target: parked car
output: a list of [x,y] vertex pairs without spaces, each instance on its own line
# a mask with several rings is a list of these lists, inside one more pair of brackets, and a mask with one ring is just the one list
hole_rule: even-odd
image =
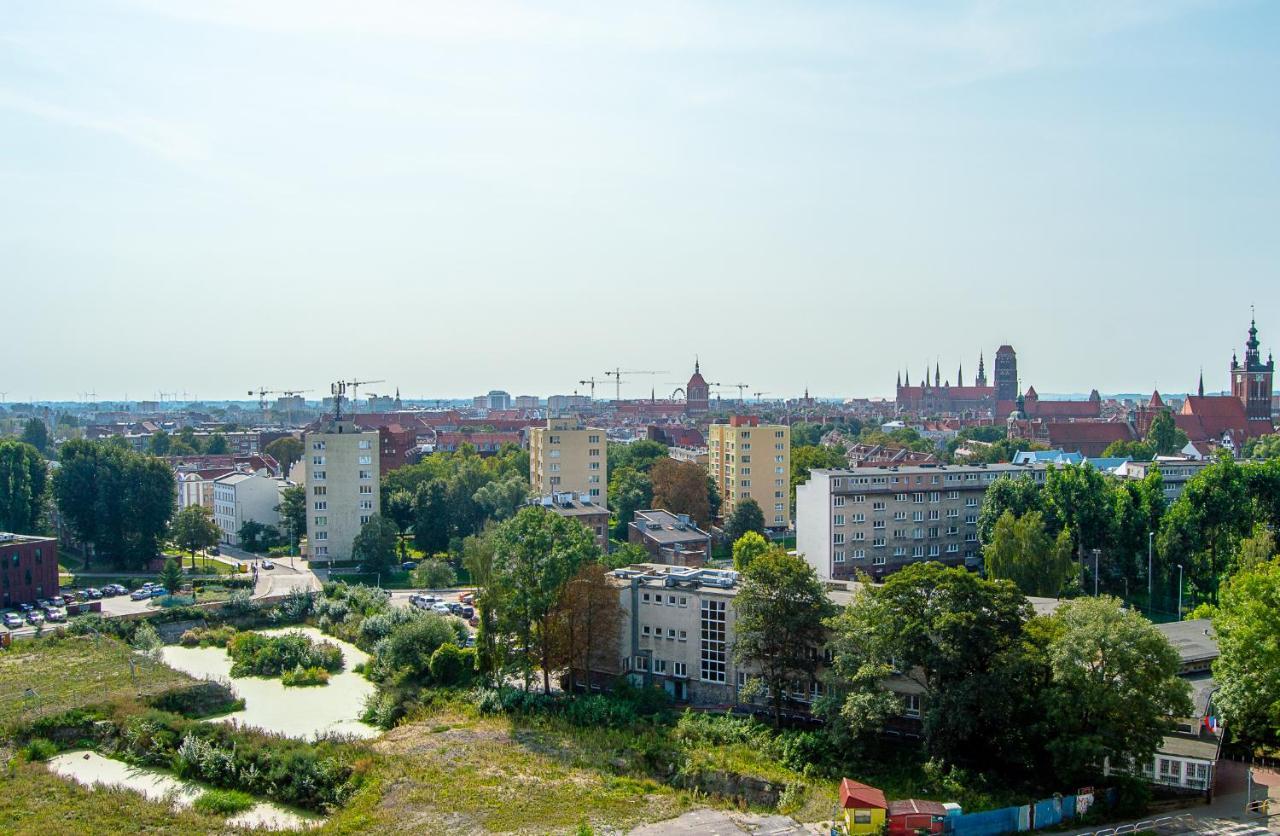
[[156,597],[167,596],[169,593],[165,587],[161,586],[153,586],[150,591],[152,597]]
[[475,592],[464,592],[459,594],[458,598],[461,603],[466,604],[474,604]]
[[216,556],[220,555],[219,547],[215,545],[207,549],[207,554],[210,555]]
[[418,563],[414,561],[410,560],[409,561],[405,561],[401,564],[401,568],[406,571],[412,571],[418,567]]
[[446,605],[451,614],[461,616],[463,612],[463,607],[460,603],[454,602],[447,602]]
[[435,612],[442,615],[451,615],[450,611],[447,605],[438,601],[430,607]]
[[473,618],[475,614],[474,608],[468,605],[462,607],[462,617],[469,620]]
[[95,600],[101,599],[103,596],[103,592],[96,588],[91,587],[84,591],[88,598]]
[[152,594],[150,589],[144,587],[134,591],[130,595],[130,600],[137,601],[146,600],[150,598]]
[[472,627],[479,627],[479,621],[478,617],[473,615],[468,621],[468,624]]
[[28,603],[20,603],[18,606],[24,615],[32,612],[34,608],[32,604]]
[[62,622],[66,622],[66,616],[63,611],[53,607],[50,607],[45,610],[44,614],[47,621],[51,623]]
[[275,568],[274,562],[268,559],[264,559],[259,564],[260,568],[264,570],[270,570]]
[[50,599],[53,606],[56,607],[63,607],[66,605],[66,601],[62,595],[55,595]]
[[36,603],[38,608],[43,609],[47,607],[52,606],[50,599],[44,598],[39,598]]
[[472,648],[476,647],[476,639],[474,635],[468,635],[463,645],[468,648]]
[[22,627],[24,623],[22,617],[15,613],[9,612],[11,613],[5,613],[4,618],[5,626],[10,629],[17,629]]
[[127,589],[121,585],[112,583],[107,585],[102,588],[102,595],[105,597],[113,597],[128,593]]
[[44,622],[44,617],[40,612],[33,610],[27,613],[27,622],[33,626],[38,626]]

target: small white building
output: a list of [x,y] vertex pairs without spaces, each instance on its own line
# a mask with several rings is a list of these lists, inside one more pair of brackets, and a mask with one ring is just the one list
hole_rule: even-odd
[[213,519],[221,530],[223,542],[233,545],[239,545],[239,530],[247,522],[252,520],[264,525],[277,526],[279,522],[280,480],[264,469],[253,473],[233,473],[216,479],[213,484]]

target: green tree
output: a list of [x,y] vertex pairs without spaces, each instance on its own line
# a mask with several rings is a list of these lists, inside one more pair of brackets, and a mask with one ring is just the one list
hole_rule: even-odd
[[708,473],[706,479],[709,514],[710,520],[719,519],[722,505],[722,498],[714,478]]
[[995,525],[990,541],[982,546],[987,578],[1011,580],[1025,595],[1057,598],[1074,574],[1070,536],[1062,530],[1056,539],[1050,536],[1045,528],[1043,514],[1034,510],[1018,519],[1007,509]]
[[162,429],[159,430],[150,437],[148,447],[151,454],[162,457],[169,455],[172,444],[172,439],[168,433]]
[[479,487],[473,494],[473,500],[484,512],[487,519],[499,522],[512,517],[525,502],[529,492],[529,483],[526,477],[512,475],[504,479],[489,481]]
[[1261,459],[1275,459],[1280,458],[1280,432],[1249,440],[1244,447],[1244,451],[1247,457]]
[[706,469],[692,462],[679,462],[667,457],[655,462],[649,473],[653,494],[653,506],[677,514],[687,514],[703,529],[710,525],[710,510],[706,484]]
[[474,653],[465,651],[451,642],[440,645],[433,653],[429,665],[432,681],[436,684],[443,686],[467,685],[474,673]]
[[208,439],[203,452],[207,455],[226,455],[229,451],[229,446],[225,435],[220,432],[214,432]]
[[1052,518],[1070,532],[1073,544],[1080,558],[1093,549],[1107,549],[1112,540],[1114,516],[1113,482],[1090,464],[1057,467],[1050,466],[1046,474],[1043,492],[1047,512],[1052,512]]
[[650,554],[640,545],[628,542],[619,545],[612,551],[601,556],[600,564],[609,569],[623,568],[635,564],[649,562],[651,558]]
[[396,561],[398,532],[394,523],[378,514],[374,514],[361,528],[352,543],[352,556],[363,563],[367,571],[380,571],[395,565]]
[[1105,576],[1126,578],[1137,588],[1140,582],[1145,584],[1148,570],[1147,554],[1149,533],[1158,531],[1166,506],[1162,476],[1158,469],[1152,468],[1142,480],[1121,479],[1116,485],[1113,495],[1113,508],[1112,545],[1102,572]]
[[447,550],[450,535],[449,518],[449,507],[446,483],[438,478],[418,485],[414,498],[414,518],[413,529],[415,545],[422,551],[429,554]]
[[1062,784],[1084,784],[1102,776],[1104,765],[1150,762],[1171,724],[1170,718],[1191,716],[1189,686],[1179,678],[1179,656],[1158,629],[1135,611],[1123,609],[1118,599],[1105,597],[1076,599],[1063,604],[1053,617],[1062,627],[1048,648],[1053,681],[1045,697],[1045,722],[1053,731],[1044,744]]
[[167,558],[164,563],[159,579],[162,586],[171,594],[178,594],[182,588],[183,582],[183,576],[182,571],[177,562],[171,558]]
[[501,593],[497,598],[496,614],[499,629],[510,638],[511,649],[528,691],[533,670],[538,667],[542,673],[544,693],[550,693],[550,676],[555,647],[552,615],[565,585],[582,564],[593,561],[599,553],[591,534],[584,526],[539,507],[527,507],[496,528],[494,535],[495,555],[493,573]]
[[1156,449],[1154,445],[1145,441],[1121,440],[1111,443],[1103,452],[1103,458],[1121,458],[1128,457],[1135,461],[1150,461],[1154,459],[1156,454]]
[[178,432],[171,445],[171,455],[194,455],[202,452],[202,445],[193,427],[188,425],[181,428]]
[[1175,455],[1185,448],[1189,440],[1187,434],[1177,427],[1170,410],[1164,409],[1156,415],[1149,428],[1145,440],[1152,445],[1157,455]]
[[[218,544],[222,534],[221,530],[215,523],[209,510],[199,505],[190,505],[175,514],[170,527],[170,539],[180,549],[190,553],[192,570],[196,570],[195,555],[197,551],[213,547]],[[243,539],[243,528],[240,537]]]
[[495,571],[495,546],[494,529],[490,527],[480,534],[465,538],[462,547],[462,562],[477,589],[474,600],[478,623],[476,634],[477,670],[491,682],[493,676],[503,665],[504,660],[499,657],[497,625],[497,609],[502,603],[505,591],[500,585],[502,579]]
[[1252,535],[1241,540],[1234,560],[1233,575],[1238,572],[1248,571],[1277,558],[1276,539],[1274,532],[1264,524],[1259,523],[1254,526]]
[[41,419],[33,417],[26,421],[21,437],[22,442],[33,447],[43,456],[47,456],[49,452],[49,437],[48,428]]
[[288,538],[291,549],[296,549],[299,539],[306,530],[307,505],[306,492],[306,487],[302,485],[291,485],[280,492],[281,500],[276,509],[279,513],[281,527]]
[[264,452],[276,459],[280,466],[282,474],[287,475],[294,463],[300,460],[304,452],[303,442],[292,436],[286,436],[274,440],[266,446]]
[[1041,488],[1027,473],[1015,478],[1005,476],[992,481],[984,493],[977,521],[977,532],[979,543],[988,543],[996,523],[1005,511],[1009,511],[1016,517],[1021,517],[1032,511],[1038,511],[1044,515],[1048,530],[1055,536],[1061,527],[1052,510],[1047,508]]
[[609,502],[615,515],[615,522],[613,528],[613,538],[620,540],[626,540],[628,536],[628,527],[634,518],[635,511],[650,508],[653,502],[652,485],[648,476],[630,467],[622,467],[613,470],[608,489]]
[[802,559],[779,549],[764,552],[751,561],[744,572],[741,588],[734,600],[737,637],[733,647],[735,661],[753,668],[766,689],[773,708],[775,726],[780,725],[787,693],[797,681],[808,684],[818,669],[820,649],[825,639],[824,620],[834,613],[834,608],[814,570]]
[[745,572],[754,559],[767,552],[771,549],[770,543],[761,535],[755,531],[747,531],[732,545],[733,564],[736,571]]
[[748,497],[738,502],[725,525],[724,532],[729,541],[736,543],[745,533],[753,531],[763,536],[765,532],[765,521],[763,513],[759,505],[753,498]]
[[597,561],[582,563],[576,573],[563,588],[552,617],[554,636],[553,666],[568,673],[569,690],[588,690],[591,673],[613,672],[620,675],[618,648],[623,616],[617,589],[612,583],[606,568]]
[[1213,664],[1214,678],[1220,686],[1214,701],[1236,738],[1255,744],[1275,744],[1280,738],[1280,640],[1280,561],[1274,558],[1245,570],[1228,580],[1221,592],[1219,607],[1213,623],[1221,655]]
[[1166,574],[1177,564],[1183,565],[1187,579],[1204,599],[1215,600],[1218,584],[1240,539],[1252,531],[1255,506],[1250,500],[1243,469],[1227,453],[1186,482],[1182,492],[1163,517],[1158,538],[1158,550]]
[[47,464],[35,446],[11,439],[0,439],[0,530],[17,533],[37,533],[47,498]]
[[790,496],[793,503],[797,486],[807,481],[812,470],[848,467],[848,460],[843,450],[825,446],[793,446],[791,453]]
[[400,556],[403,560],[406,555],[405,535],[413,523],[414,515],[413,495],[405,490],[396,490],[385,495],[382,500],[382,508],[384,515],[394,523],[397,529]]
[[428,558],[421,561],[416,569],[411,573],[415,587],[426,589],[447,589],[457,585],[457,575],[454,569],[448,562],[432,558]]
[[654,464],[668,457],[668,447],[656,441],[648,440],[640,440],[630,443],[608,443],[607,453],[609,474],[611,480],[616,469],[629,468],[641,473],[648,473]]
[[241,548],[252,553],[263,553],[279,544],[280,532],[273,526],[260,523],[255,520],[247,520],[240,528],[237,533]]

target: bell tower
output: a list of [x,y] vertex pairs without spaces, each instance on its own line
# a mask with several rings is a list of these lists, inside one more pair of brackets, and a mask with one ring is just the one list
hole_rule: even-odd
[[1265,364],[1261,359],[1255,317],[1251,317],[1251,324],[1245,346],[1244,359],[1241,363],[1234,354],[1231,365],[1232,393],[1244,404],[1247,420],[1271,421],[1271,406],[1274,372],[1274,359],[1270,356]]

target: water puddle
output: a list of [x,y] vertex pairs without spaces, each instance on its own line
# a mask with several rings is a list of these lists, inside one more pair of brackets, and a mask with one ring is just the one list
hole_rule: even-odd
[[[90,787],[100,785],[127,789],[138,793],[150,801],[172,804],[179,807],[190,807],[208,786],[196,782],[183,780],[162,770],[145,767],[138,767],[105,757],[95,752],[81,750],[62,753],[48,760],[49,769],[63,778],[71,779]],[[228,824],[275,830],[301,829],[318,825],[324,820],[316,814],[291,809],[268,802],[259,802],[252,808],[227,819]]]
[[375,686],[351,668],[368,660],[370,656],[353,645],[327,636],[314,627],[290,627],[257,631],[267,636],[298,631],[317,641],[325,641],[339,647],[343,652],[345,667],[341,673],[334,674],[326,686],[285,687],[278,678],[230,677],[232,662],[223,647],[191,648],[175,645],[162,648],[163,661],[171,667],[197,677],[207,677],[229,681],[236,694],[245,700],[246,709],[216,719],[222,721],[231,721],[296,738],[311,739],[326,733],[338,733],[368,739],[380,734],[380,730],[357,719],[368,695],[374,692]]

